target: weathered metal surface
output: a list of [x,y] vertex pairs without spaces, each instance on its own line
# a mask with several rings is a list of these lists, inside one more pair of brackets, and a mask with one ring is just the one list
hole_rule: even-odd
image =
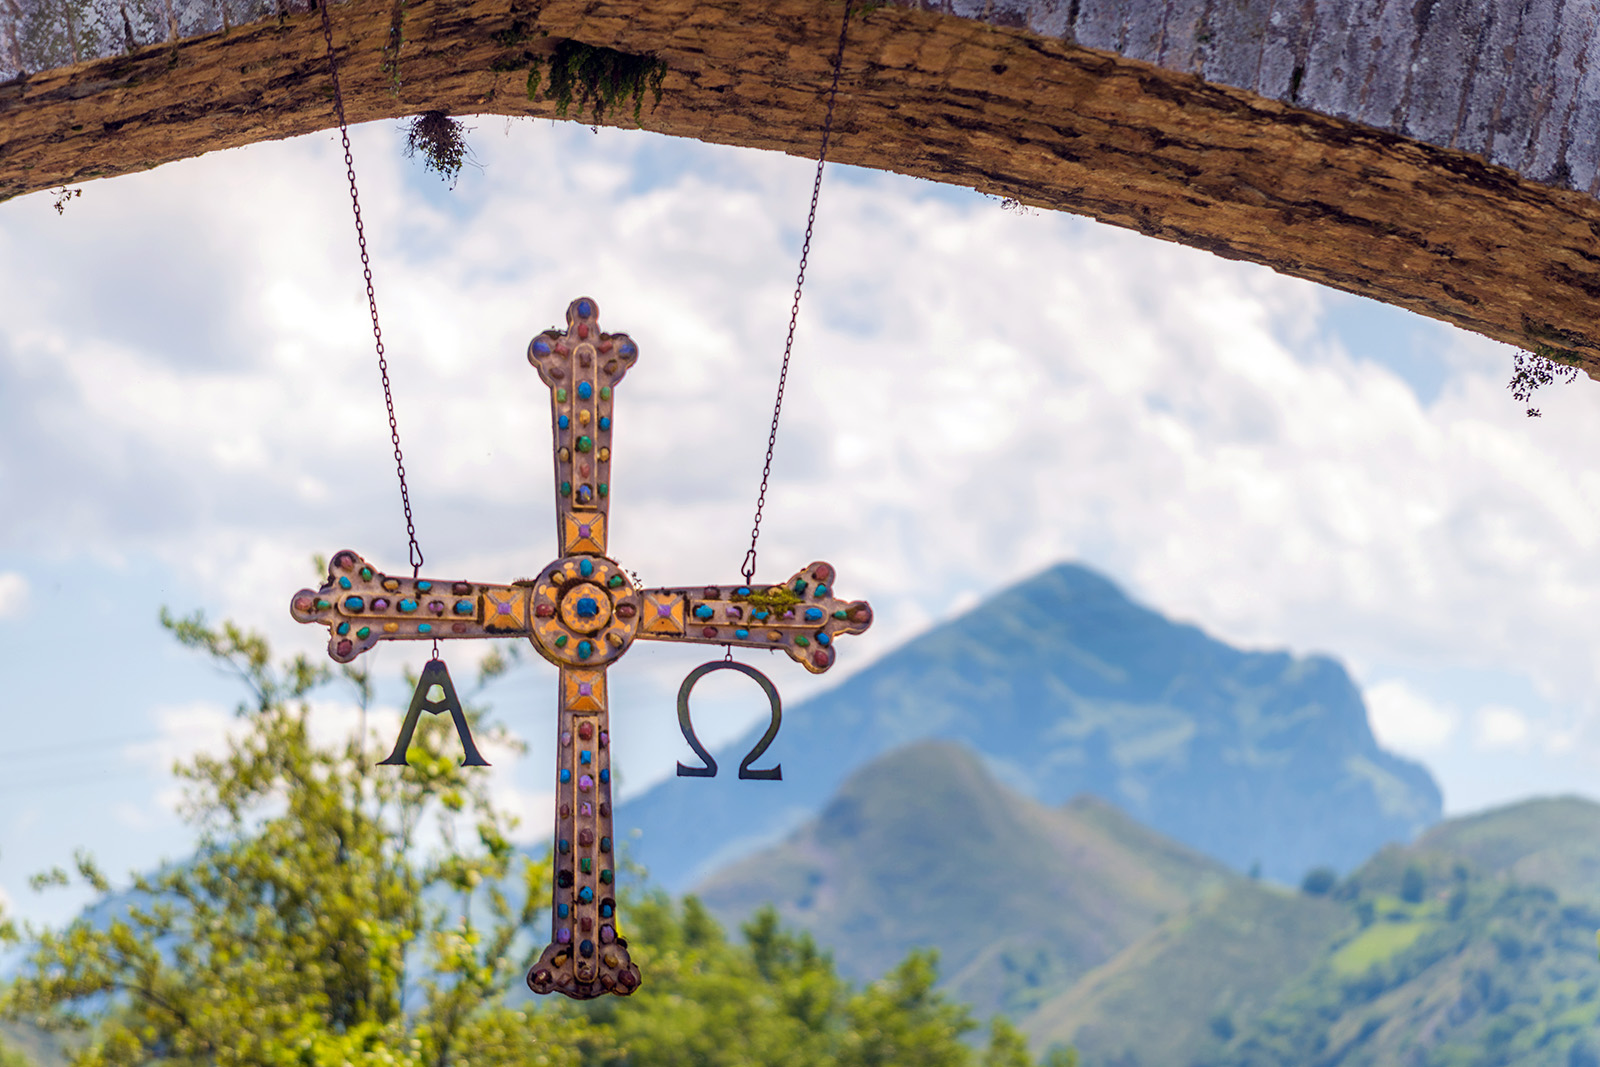
[[[1444,0],[1429,3],[1220,0],[956,0],[938,5],[880,7],[856,20],[846,52],[833,159],[971,187],[1038,206],[1075,212],[1402,306],[1494,338],[1600,369],[1597,167],[1600,163],[1600,68],[1587,62],[1598,0],[1552,5]],[[660,58],[668,67],[661,106],[644,108],[642,126],[662,133],[806,155],[814,154],[841,0],[406,0],[353,0],[334,9],[347,103],[356,122],[428,110],[554,116],[555,102],[527,94],[528,69],[566,39]],[[134,19],[133,51],[0,84],[0,196],[132,170],[210,150],[332,126],[317,20],[288,10],[244,27],[145,46]],[[604,119],[631,126],[628,113]]]
[[[538,993],[559,992],[576,999],[632,992],[641,982],[616,918],[607,669],[637,640],[663,640],[782,651],[814,673],[823,673],[835,663],[835,638],[864,632],[873,621],[870,605],[833,596],[834,568],[818,561],[782,583],[636,590],[625,570],[605,555],[610,499],[611,439],[616,387],[639,356],[628,336],[600,332],[596,302],[582,297],[568,305],[566,332],[546,331],[531,341],[527,357],[551,392],[559,557],[536,578],[507,585],[386,575],[351,550],[338,551],[330,560],[328,581],[318,590],[302,589],[291,600],[291,614],[298,622],[328,626],[330,657],[345,664],[382,641],[527,637],[542,656],[559,668],[552,941],[527,974],[528,986]],[[741,777],[778,777],[746,770],[770,742],[780,715],[773,691],[774,729],[741,765]],[[404,748],[424,696],[420,686],[402,738],[388,762],[404,762]],[[456,724],[471,758],[476,753],[459,715]]]

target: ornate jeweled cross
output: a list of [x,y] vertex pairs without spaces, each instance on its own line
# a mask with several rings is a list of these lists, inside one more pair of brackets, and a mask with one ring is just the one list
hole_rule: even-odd
[[329,626],[331,658],[346,663],[381,641],[528,636],[539,653],[559,668],[552,941],[529,971],[526,982],[536,993],[560,992],[576,999],[633,992],[641,978],[618,931],[606,671],[637,638],[783,651],[816,674],[834,664],[836,636],[865,632],[873,617],[866,601],[842,601],[833,594],[834,569],[816,562],[781,584],[635,589],[627,573],[607,556],[614,390],[638,357],[638,348],[626,335],[600,333],[596,302],[580,297],[568,306],[566,332],[547,330],[531,341],[527,357],[551,391],[559,557],[535,578],[504,585],[388,576],[348,549],[331,558],[328,582],[318,591],[302,590],[291,599],[294,619]]

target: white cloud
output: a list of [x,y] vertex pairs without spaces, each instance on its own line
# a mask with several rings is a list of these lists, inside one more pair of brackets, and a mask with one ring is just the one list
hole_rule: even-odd
[[1506,706],[1490,705],[1478,709],[1474,716],[1475,740],[1480,749],[1520,749],[1526,745],[1532,732],[1528,718],[1520,711]]
[[[1511,360],[1503,348],[1415,319],[1446,371],[1440,393],[1425,405],[1389,368],[1347,354],[1328,325],[1330,299],[1308,283],[1056,214],[1020,216],[907,179],[835,170],[826,183],[761,542],[761,577],[777,577],[821,557],[840,567],[839,590],[875,600],[876,630],[841,647],[842,665],[823,680],[796,671],[779,679],[790,702],[1002,585],[1067,557],[1098,565],[1154,606],[1239,642],[1331,651],[1371,678],[1478,663],[1517,671],[1554,702],[1577,703],[1600,683],[1586,640],[1600,579],[1585,563],[1600,545],[1599,478],[1569,457],[1600,454],[1600,393],[1587,381],[1539,398],[1546,417],[1527,421],[1503,388]],[[207,611],[263,628],[279,647],[320,653],[326,639],[287,620],[289,595],[310,582],[308,557],[349,546],[396,570],[405,558],[404,531],[333,139],[319,136],[225,152],[92,186],[64,217],[41,195],[0,204],[0,390],[18,416],[0,427],[0,498],[21,503],[0,531],[0,553],[158,558],[208,591]],[[474,144],[485,164],[449,196],[421,183],[386,125],[356,131],[363,195],[419,538],[434,575],[507,579],[537,572],[554,552],[546,398],[520,353],[580,293],[599,299],[606,328],[631,332],[643,354],[619,392],[613,555],[653,585],[726,579],[743,558],[783,339],[809,171],[806,161],[616,132],[526,124]],[[1507,740],[1506,725],[1461,727],[1448,704],[1396,681],[1369,692],[1380,740],[1431,753],[1463,734]],[[633,782],[669,772],[674,755],[640,746]],[[319,730],[355,729],[348,707],[319,709]],[[423,648],[386,649],[382,669],[422,662]],[[148,758],[170,764],[185,733],[177,728]],[[637,654],[618,673],[658,670]]]
[[1396,751],[1409,754],[1424,754],[1439,748],[1452,738],[1458,726],[1459,714],[1453,709],[1439,705],[1403,681],[1389,680],[1366,688],[1363,695],[1368,706],[1372,729],[1380,744]]
[[20,616],[27,608],[30,590],[28,581],[22,574],[14,572],[0,572],[0,619]]

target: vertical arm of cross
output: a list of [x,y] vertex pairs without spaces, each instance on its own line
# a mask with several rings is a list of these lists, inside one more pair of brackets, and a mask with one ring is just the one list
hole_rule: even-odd
[[527,984],[536,993],[560,992],[578,1000],[611,992],[629,994],[639,985],[640,975],[618,930],[611,788],[610,745],[605,669],[562,668],[560,674],[555,816],[555,883],[553,891],[551,942],[527,974]]
[[599,306],[591,298],[579,297],[568,306],[566,331],[547,330],[531,341],[527,357],[551,392],[557,531],[561,555],[605,554],[608,525],[612,434],[615,388],[638,357],[638,348],[626,334],[603,334],[598,327]]

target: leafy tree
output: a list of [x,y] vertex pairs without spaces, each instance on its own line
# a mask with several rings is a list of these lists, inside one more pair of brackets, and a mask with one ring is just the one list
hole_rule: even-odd
[[[520,960],[546,891],[544,867],[516,854],[509,841],[510,820],[490,804],[481,779],[459,769],[448,724],[436,719],[418,728],[407,774],[369,774],[359,738],[335,748],[317,747],[310,739],[308,698],[330,675],[302,657],[275,668],[265,640],[228,624],[211,629],[200,616],[179,620],[163,615],[163,622],[184,645],[203,650],[246,682],[253,698],[239,709],[249,726],[221,758],[202,755],[175,769],[186,784],[184,815],[200,830],[198,851],[188,863],[135,879],[124,906],[103,927],[83,916],[59,932],[37,931],[29,968],[0,998],[0,1010],[51,1029],[83,1032],[73,1062],[88,1067],[117,1064],[448,1064],[471,1056],[472,1063],[576,1063],[588,1032],[581,1017],[515,1010],[499,994],[520,981]],[[89,857],[79,855],[76,876],[104,894],[110,883]],[[363,702],[371,696],[366,674],[346,671]],[[515,907],[501,887],[515,882],[522,900]],[[69,876],[56,870],[39,881],[64,885]],[[425,834],[439,845],[422,855]]]
[[[228,624],[213,629],[199,616],[180,620],[162,616],[176,638],[236,672],[252,695],[238,710],[246,725],[221,757],[199,756],[175,769],[186,784],[185,815],[199,830],[199,848],[188,862],[133,881],[133,890],[114,900],[109,922],[82,917],[57,932],[28,930],[34,948],[24,973],[0,994],[0,1013],[74,1035],[72,1060],[79,1067],[169,1065],[260,1067],[650,1067],[669,1064],[873,1067],[1033,1067],[1023,1037],[1001,1018],[992,1023],[986,1049],[964,1040],[977,1026],[969,1011],[939,994],[934,954],[915,952],[883,979],[860,989],[843,980],[809,936],[784,930],[770,908],[749,921],[734,944],[692,896],[676,903],[657,890],[625,902],[622,914],[648,981],[632,998],[528,1003],[521,977],[547,934],[548,868],[511,848],[512,819],[491,804],[481,778],[458,767],[454,731],[442,716],[420,722],[405,773],[372,773],[360,738],[329,748],[311,740],[309,697],[333,676],[301,657],[275,668],[265,640]],[[78,856],[76,877],[104,894],[110,883],[88,856]],[[343,670],[364,706],[372,694],[366,673]],[[1048,1067],[1074,1067],[1070,1050],[1052,1050]],[[480,684],[506,667],[492,656]],[[40,881],[65,884],[70,876],[57,870]],[[511,745],[504,733],[490,729],[488,739]]]
[[1333,868],[1325,866],[1319,866],[1308,871],[1301,882],[1301,891],[1307,895],[1318,896],[1326,895],[1333,890],[1338,880],[1337,872]]

